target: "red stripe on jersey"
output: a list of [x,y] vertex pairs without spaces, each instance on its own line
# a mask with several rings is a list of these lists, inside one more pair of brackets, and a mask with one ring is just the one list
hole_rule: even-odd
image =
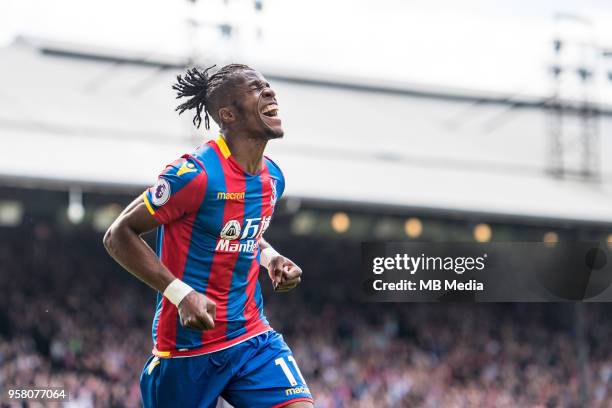
[[[272,202],[272,196],[273,194],[271,181],[272,181],[269,170],[267,164],[263,168],[261,175],[262,185],[262,201],[261,205],[262,211],[262,219],[266,216],[272,216],[274,208],[274,204]],[[260,234],[263,234],[263,228],[260,232]]]
[[[190,245],[193,225],[197,216],[197,212],[195,212],[177,222],[164,225],[162,248],[161,261],[172,274],[180,279],[183,277],[184,270]],[[167,350],[174,349],[176,345],[176,336],[178,309],[165,297],[163,297],[160,315],[157,323],[156,332],[156,341],[155,348],[161,350]],[[205,173],[201,173],[197,179],[192,180],[188,186],[186,186],[175,194],[175,198],[179,200],[188,198],[189,200],[198,199],[200,203],[204,199],[205,189],[198,189],[202,177],[205,177]],[[200,197],[193,197],[194,193],[200,195]]]
[[[227,327],[227,307],[233,271],[240,252],[220,253],[216,251],[213,257],[205,295],[216,303],[216,311],[215,326],[212,330],[204,331],[202,337],[203,344],[213,341],[217,343],[220,339],[225,339]],[[226,193],[237,193],[246,191],[246,179],[243,174],[231,169],[229,160],[225,159],[216,143],[212,145],[220,160],[225,180]],[[222,228],[231,220],[236,220],[242,225],[244,217],[244,199],[225,200],[224,206]],[[222,238],[218,237],[217,243]]]

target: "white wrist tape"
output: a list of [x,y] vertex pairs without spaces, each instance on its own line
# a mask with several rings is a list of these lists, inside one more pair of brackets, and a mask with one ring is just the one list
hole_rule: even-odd
[[178,307],[178,306],[185,296],[194,290],[194,289],[179,279],[175,279],[167,286],[163,293],[164,296],[173,304]]
[[271,260],[274,256],[280,255],[275,249],[271,247],[268,247],[261,251],[260,258],[260,264],[266,268],[266,269],[270,269],[268,267]]

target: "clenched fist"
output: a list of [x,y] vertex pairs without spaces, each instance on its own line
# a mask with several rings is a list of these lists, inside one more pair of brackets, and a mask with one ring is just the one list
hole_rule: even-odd
[[201,293],[199,293],[194,290],[188,294],[179,304],[178,309],[181,324],[185,327],[197,330],[209,330],[215,327],[214,321],[216,316],[216,304]]
[[277,292],[286,292],[296,287],[301,282],[302,269],[289,259],[281,255],[272,256],[268,266],[268,273],[273,282],[274,290]]

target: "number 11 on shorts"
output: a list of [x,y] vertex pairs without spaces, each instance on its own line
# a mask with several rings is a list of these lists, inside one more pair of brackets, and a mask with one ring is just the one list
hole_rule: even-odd
[[[294,376],[284,358],[280,357],[275,360],[275,364],[280,367],[287,378],[291,386],[295,386],[298,384]],[[287,356],[287,358],[293,365],[303,384],[305,384],[303,377],[295,360],[292,355]]]

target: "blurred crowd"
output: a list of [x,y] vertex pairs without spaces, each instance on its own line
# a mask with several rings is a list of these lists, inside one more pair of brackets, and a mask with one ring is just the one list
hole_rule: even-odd
[[[302,286],[292,293],[274,295],[263,273],[261,278],[266,304],[266,312],[273,327],[284,334],[315,397],[317,408],[359,407],[612,407],[612,325],[608,320],[610,306],[599,304],[364,304],[357,300],[359,245],[340,240],[322,242],[303,237],[294,240],[283,240],[276,246],[303,266],[305,276]],[[68,388],[71,407],[136,407],[140,405],[139,374],[151,350],[150,325],[154,308],[154,292],[121,269],[107,256],[101,244],[101,235],[87,230],[63,232],[39,223],[26,230],[0,229],[0,372],[1,406],[20,406],[8,401],[6,389],[51,386]],[[577,346],[576,318],[581,314],[584,326],[584,348]]]

